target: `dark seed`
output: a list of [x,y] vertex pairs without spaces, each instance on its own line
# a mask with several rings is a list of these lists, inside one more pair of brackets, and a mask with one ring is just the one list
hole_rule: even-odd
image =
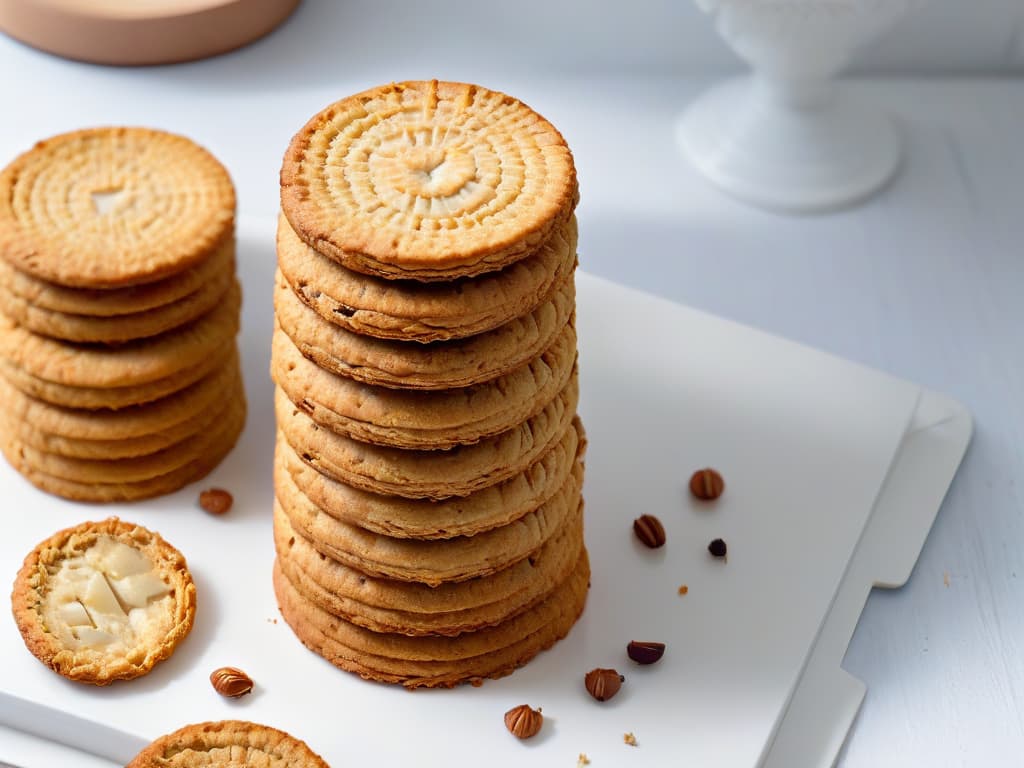
[[727,546],[725,540],[718,538],[710,542],[708,546],[708,550],[715,558],[722,558],[726,556],[727,552]]
[[722,495],[725,485],[721,474],[712,468],[705,468],[695,472],[691,477],[689,487],[693,496],[699,499],[707,501],[716,499]]
[[650,548],[658,548],[664,545],[666,541],[666,536],[664,528],[662,524],[658,518],[652,515],[644,515],[634,520],[633,527],[634,532],[638,539],[645,545]]
[[217,488],[212,488],[201,492],[199,498],[199,503],[202,509],[211,514],[218,515],[224,514],[230,510],[233,504],[233,498],[231,494],[225,490]]
[[627,647],[627,653],[630,659],[642,665],[647,665],[652,664],[660,660],[664,653],[666,647],[664,643],[641,641],[631,641]]
[[585,675],[585,687],[592,696],[599,701],[606,701],[618,693],[625,676],[620,675],[615,669],[595,668]]

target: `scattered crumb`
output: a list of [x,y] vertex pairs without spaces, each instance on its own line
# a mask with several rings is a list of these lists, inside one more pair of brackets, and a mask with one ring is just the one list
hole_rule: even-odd
[[578,757],[577,764],[577,768],[581,768],[584,766],[589,765],[591,761],[589,759],[585,753],[580,753]]
[[950,575],[948,571],[943,573],[943,582],[945,587],[950,587]]
[[638,746],[637,740],[635,736],[632,732],[624,733],[623,740],[626,745],[635,747]]
[[270,623],[276,625],[278,622],[276,618],[267,618],[267,623]]
[[687,592],[689,591],[688,586],[684,584],[685,585],[681,585],[678,589],[678,593],[680,596],[684,596],[689,593]]

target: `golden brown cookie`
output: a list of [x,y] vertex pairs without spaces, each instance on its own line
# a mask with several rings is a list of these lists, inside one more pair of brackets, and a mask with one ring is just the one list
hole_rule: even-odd
[[382,338],[426,342],[461,338],[487,331],[532,311],[562,285],[576,264],[577,225],[574,216],[561,226],[531,255],[502,270],[475,278],[458,279],[450,282],[421,283],[409,280],[387,280],[350,271],[318,253],[299,239],[282,214],[279,220],[277,239],[278,264],[281,272],[299,298],[322,317],[355,333]]
[[35,334],[0,315],[0,357],[31,376],[61,385],[88,388],[103,388],[137,386],[152,383],[198,365],[235,336],[239,326],[240,288],[236,281],[224,299],[213,311],[184,327],[162,335],[113,347],[66,343]]
[[105,317],[71,314],[40,308],[0,286],[0,312],[28,330],[41,335],[72,342],[91,343],[120,343],[155,336],[187,324],[210,312],[217,304],[223,301],[234,280],[233,271],[225,271],[212,278],[194,292],[172,303],[137,313]]
[[375,338],[359,335],[326,321],[299,300],[279,272],[275,288],[275,309],[279,325],[303,354],[322,368],[367,384],[399,388],[432,390],[460,388],[492,380],[510,372],[538,356],[551,345],[567,323],[574,325],[575,284],[572,278],[554,293],[551,300],[540,305],[530,314],[513,320],[493,330],[469,338],[423,344]]
[[155,281],[195,266],[232,236],[234,225],[235,193],[226,169],[208,152],[185,137],[143,128],[114,127],[79,130],[42,141],[10,163],[0,174],[0,257],[22,272],[59,285],[89,288],[113,288]]
[[[95,502],[134,501],[171,493],[207,475],[224,459],[234,446],[244,426],[245,416],[245,401],[234,401],[225,417],[203,442],[203,452],[190,451],[191,458],[185,463],[168,459],[166,465],[176,465],[165,473],[134,480],[118,479],[103,480],[73,479],[48,473],[31,462],[41,455],[25,447],[8,435],[0,433],[0,449],[9,463],[30,482],[40,490],[72,500]],[[127,469],[115,470],[111,467],[95,467],[96,462],[80,461],[73,472],[67,472],[67,464],[60,467],[62,473],[85,477],[92,471],[96,476],[119,477],[142,475],[139,465],[127,464]],[[147,456],[146,470],[156,471],[157,461]],[[50,464],[56,458],[49,454],[47,459]],[[126,462],[107,462],[112,465]]]
[[219,275],[235,271],[235,239],[229,237],[210,256],[189,269],[153,283],[112,289],[91,289],[68,287],[45,281],[15,269],[0,257],[0,283],[12,293],[37,308],[55,312],[93,317],[113,317],[144,312],[173,303],[188,296]]
[[274,587],[282,615],[303,644],[338,667],[368,679],[402,684],[407,687],[451,687],[464,682],[478,683],[487,678],[497,678],[509,674],[566,635],[583,611],[589,585],[589,563],[585,548],[568,579],[541,603],[505,622],[479,631],[461,635],[456,639],[445,637],[417,637],[373,632],[331,615],[298,593],[276,564],[274,571]]
[[573,425],[550,451],[523,472],[499,484],[462,498],[456,497],[440,501],[419,500],[382,496],[357,489],[326,477],[301,460],[280,433],[277,440],[275,455],[275,473],[286,472],[296,487],[323,513],[343,523],[388,537],[432,540],[474,535],[509,524],[546,503],[561,489],[575,466],[583,464],[586,444],[582,423],[574,418]]
[[295,405],[317,423],[332,431],[364,442],[407,449],[443,449],[470,444],[505,431],[535,415],[564,388],[573,372],[576,355],[576,330],[567,325],[551,347],[533,361],[491,382],[460,389],[437,391],[402,390],[370,386],[322,369],[302,355],[284,332],[277,328],[273,336],[271,370],[272,377]]
[[279,566],[298,592],[331,614],[373,631],[411,635],[456,635],[498,624],[528,609],[542,600],[569,576],[583,546],[582,509],[581,505],[541,547],[519,562],[492,575],[434,586],[372,577],[330,558],[324,559],[314,546],[291,526],[286,515],[275,514],[275,541]]
[[232,348],[229,358],[220,362],[214,371],[182,391],[148,404],[116,410],[89,410],[61,407],[27,396],[0,375],[0,401],[8,411],[19,416],[24,423],[43,433],[81,441],[124,441],[138,438],[147,439],[173,430],[183,423],[191,420],[225,398],[240,390],[240,370],[237,352]]
[[571,153],[555,127],[513,97],[470,84],[431,81],[392,83],[341,100],[318,113],[296,134],[285,154],[281,171],[281,208],[298,236],[313,248],[354,271],[391,278],[445,280],[497,270],[529,255],[570,217],[577,200],[576,174]]
[[36,377],[0,358],[0,376],[26,395],[53,405],[79,409],[105,409],[114,411],[150,403],[183,391],[208,376],[237,354],[235,342],[232,337],[197,363],[168,376],[144,384],[113,387],[81,387],[49,381]]
[[572,472],[555,494],[542,505],[509,524],[474,535],[440,540],[398,539],[379,535],[340,521],[321,510],[296,488],[287,473],[275,472],[276,514],[286,516],[290,525],[308,539],[322,554],[368,575],[427,584],[434,586],[447,581],[462,581],[491,574],[511,566],[529,556],[543,545],[581,505],[580,497],[583,478],[583,464],[576,463]]
[[188,438],[161,451],[148,455],[112,460],[74,458],[38,450],[27,445],[3,423],[3,440],[6,444],[5,450],[19,455],[26,464],[46,475],[83,483],[136,483],[164,475],[198,460],[209,453],[225,431],[240,431],[244,421],[245,401],[236,399],[216,404],[212,428]]
[[332,432],[318,425],[288,399],[280,387],[276,391],[275,405],[278,427],[290,444],[307,463],[334,479],[369,492],[413,498],[443,499],[454,496],[465,496],[505,480],[523,471],[551,448],[570,427],[578,401],[578,379],[571,376],[568,385],[536,415],[507,431],[468,446],[459,446],[447,450],[415,451],[368,444]]
[[[181,414],[182,419],[161,429],[134,437],[105,439],[85,439],[57,434],[40,429],[35,422],[19,414],[0,413],[0,430],[13,434],[22,444],[38,452],[76,459],[98,460],[129,459],[155,454],[192,439],[200,439],[211,431],[225,414],[224,400],[217,400],[197,411],[187,411]],[[236,370],[234,378],[225,381],[225,386],[218,394],[227,401],[233,398],[244,399],[241,380]],[[11,388],[0,383],[0,391]],[[83,412],[95,417],[95,412]]]
[[60,531],[38,545],[26,558],[15,580],[12,596],[13,615],[28,649],[47,666],[69,679],[99,685],[146,674],[156,663],[170,656],[192,628],[196,604],[196,591],[184,557],[156,533],[112,517],[102,522],[88,522]]
[[302,741],[282,731],[255,723],[242,721],[218,721],[189,725],[159,738],[141,751],[125,768],[244,768],[249,766],[263,768],[330,768],[327,764]]

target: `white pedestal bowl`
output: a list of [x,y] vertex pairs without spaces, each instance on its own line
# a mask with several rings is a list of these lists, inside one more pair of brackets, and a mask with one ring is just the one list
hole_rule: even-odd
[[701,7],[715,15],[718,31],[734,50],[754,67],[751,76],[719,85],[702,94],[684,113],[677,129],[680,145],[695,167],[721,189],[749,203],[777,211],[807,213],[838,208],[858,202],[883,186],[894,174],[900,159],[900,136],[892,119],[875,106],[856,98],[835,80],[859,46],[891,25],[919,0],[697,0]]

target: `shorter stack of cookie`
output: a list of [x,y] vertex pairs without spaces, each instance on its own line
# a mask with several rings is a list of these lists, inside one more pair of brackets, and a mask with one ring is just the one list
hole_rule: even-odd
[[417,687],[449,686],[507,674],[568,633],[584,607],[590,569],[583,539],[583,430],[576,414],[578,395],[575,328],[576,176],[570,152],[554,126],[512,97],[463,83],[411,82],[377,88],[338,102],[311,119],[292,141],[281,169],[283,215],[279,222],[272,374],[278,387],[274,583],[282,614],[303,643],[336,665],[366,678]]
[[61,135],[39,143],[0,172],[0,414],[0,448],[9,462],[39,488],[67,498],[98,502],[139,499],[171,492],[209,473],[233,447],[244,424],[246,408],[235,338],[239,328],[241,293],[235,277],[235,193],[228,173],[212,155],[184,137],[143,128],[98,128]]

